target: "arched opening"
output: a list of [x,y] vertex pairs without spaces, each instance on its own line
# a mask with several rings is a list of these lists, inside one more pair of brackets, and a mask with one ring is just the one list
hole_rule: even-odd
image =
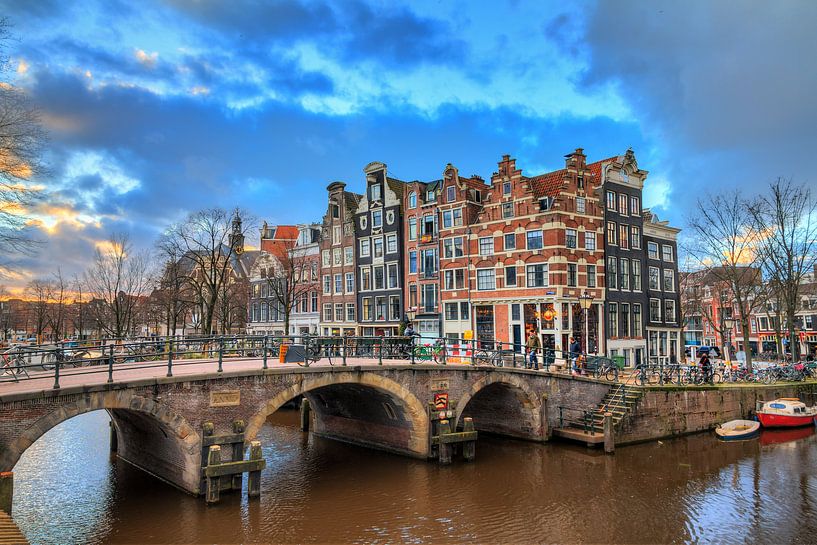
[[507,381],[483,379],[475,384],[469,393],[465,394],[457,406],[457,428],[462,428],[464,417],[472,417],[476,430],[495,434],[529,440],[540,441],[544,439],[541,415],[541,403],[522,381]]
[[247,440],[254,438],[268,417],[296,397],[303,396],[309,400],[314,417],[311,429],[316,435],[415,457],[425,458],[428,454],[428,418],[425,408],[413,394],[400,384],[383,377],[348,373],[342,377],[334,376],[301,382],[283,391],[272,399],[248,421],[246,436]]

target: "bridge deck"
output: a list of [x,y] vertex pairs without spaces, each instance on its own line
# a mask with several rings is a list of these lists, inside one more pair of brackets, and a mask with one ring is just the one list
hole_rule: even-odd
[[0,510],[0,545],[29,545],[29,541],[25,537],[19,528],[10,516],[4,511]]

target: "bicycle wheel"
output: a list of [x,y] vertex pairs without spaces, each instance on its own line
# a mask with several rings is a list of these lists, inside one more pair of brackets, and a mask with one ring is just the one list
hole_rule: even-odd
[[616,381],[618,377],[618,373],[617,369],[616,369],[610,368],[612,369],[607,369],[604,375],[604,378],[609,381]]
[[718,373],[713,373],[712,378],[712,383],[717,384],[722,383],[723,381],[723,377]]
[[44,370],[50,371],[55,369],[56,365],[57,357],[55,353],[50,352],[50,353],[43,354],[41,361],[41,365]]
[[491,365],[492,361],[490,354],[485,350],[476,350],[473,355],[473,363],[476,365]]
[[431,360],[431,354],[425,347],[419,346],[415,346],[413,349],[414,357],[415,361],[427,361]]

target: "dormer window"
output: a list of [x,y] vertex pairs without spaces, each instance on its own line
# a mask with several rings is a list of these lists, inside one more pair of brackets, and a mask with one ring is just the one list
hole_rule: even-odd
[[580,189],[584,189],[584,179],[583,175],[579,175],[577,178],[577,188]]
[[512,190],[512,186],[510,181],[507,181],[503,183],[503,195],[510,195]]
[[447,188],[447,202],[450,203],[454,202],[456,199],[456,188],[452,185]]
[[428,203],[437,201],[436,200],[436,195],[434,190],[432,189],[431,189],[427,191],[426,196],[426,202]]
[[340,217],[340,207],[336,204],[332,204],[331,207],[331,217],[336,219]]
[[409,193],[408,206],[410,209],[416,208],[417,204],[417,197],[416,192],[411,192]]
[[371,200],[376,201],[382,200],[381,187],[379,184],[373,184],[370,188],[370,192]]
[[542,211],[549,211],[553,204],[553,200],[549,197],[544,197],[539,200],[539,210]]
[[479,190],[475,190],[475,201],[477,202],[481,202],[481,193]]

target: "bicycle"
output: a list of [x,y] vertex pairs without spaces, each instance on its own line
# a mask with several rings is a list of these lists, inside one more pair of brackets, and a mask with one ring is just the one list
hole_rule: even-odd
[[474,351],[473,358],[474,365],[478,365],[498,367],[504,367],[504,362],[502,358],[501,351],[497,350],[485,349],[481,348]]
[[19,377],[24,374],[28,379],[30,377],[26,368],[27,364],[21,348],[9,350],[2,355],[2,367],[0,367],[0,375],[11,376],[15,382],[19,382]]
[[91,363],[89,351],[81,348],[67,350],[61,346],[57,346],[52,350],[42,355],[41,364],[44,370],[54,370],[58,363],[62,368],[67,366],[76,367],[81,367],[89,365]]

